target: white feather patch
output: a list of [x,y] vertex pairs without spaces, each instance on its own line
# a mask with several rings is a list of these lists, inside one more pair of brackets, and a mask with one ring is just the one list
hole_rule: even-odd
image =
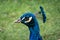
[[21,19],[24,20],[26,18],[24,17]]
[[32,17],[29,17],[29,20],[25,21],[25,23],[29,23],[32,19]]

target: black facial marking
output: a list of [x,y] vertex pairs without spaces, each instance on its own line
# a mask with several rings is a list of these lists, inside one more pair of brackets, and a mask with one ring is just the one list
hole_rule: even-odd
[[23,20],[28,21],[29,19],[29,17],[25,17],[25,19]]

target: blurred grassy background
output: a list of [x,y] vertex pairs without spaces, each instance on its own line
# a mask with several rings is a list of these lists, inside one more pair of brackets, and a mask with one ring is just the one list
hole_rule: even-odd
[[0,0],[0,40],[29,40],[29,32],[28,28],[24,25],[20,23],[19,24],[15,24],[14,21],[20,17],[20,16],[26,12],[30,12],[35,13],[37,11],[39,11],[39,6],[43,6],[46,13],[47,19],[46,23],[44,24],[41,19],[42,18],[37,18],[39,23],[40,28],[41,32],[40,30],[42,36],[44,40],[56,40],[60,39],[60,0]]

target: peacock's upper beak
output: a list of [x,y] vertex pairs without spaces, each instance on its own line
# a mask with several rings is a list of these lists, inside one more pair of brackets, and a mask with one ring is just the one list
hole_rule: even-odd
[[21,19],[19,19],[14,22],[16,23],[20,23],[21,21]]

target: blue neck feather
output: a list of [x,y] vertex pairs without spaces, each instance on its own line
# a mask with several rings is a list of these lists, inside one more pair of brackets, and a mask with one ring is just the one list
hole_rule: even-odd
[[39,30],[39,26],[37,20],[36,19],[34,20],[35,22],[33,26],[28,26],[30,31],[30,40],[42,40],[42,38],[39,33],[40,31]]

